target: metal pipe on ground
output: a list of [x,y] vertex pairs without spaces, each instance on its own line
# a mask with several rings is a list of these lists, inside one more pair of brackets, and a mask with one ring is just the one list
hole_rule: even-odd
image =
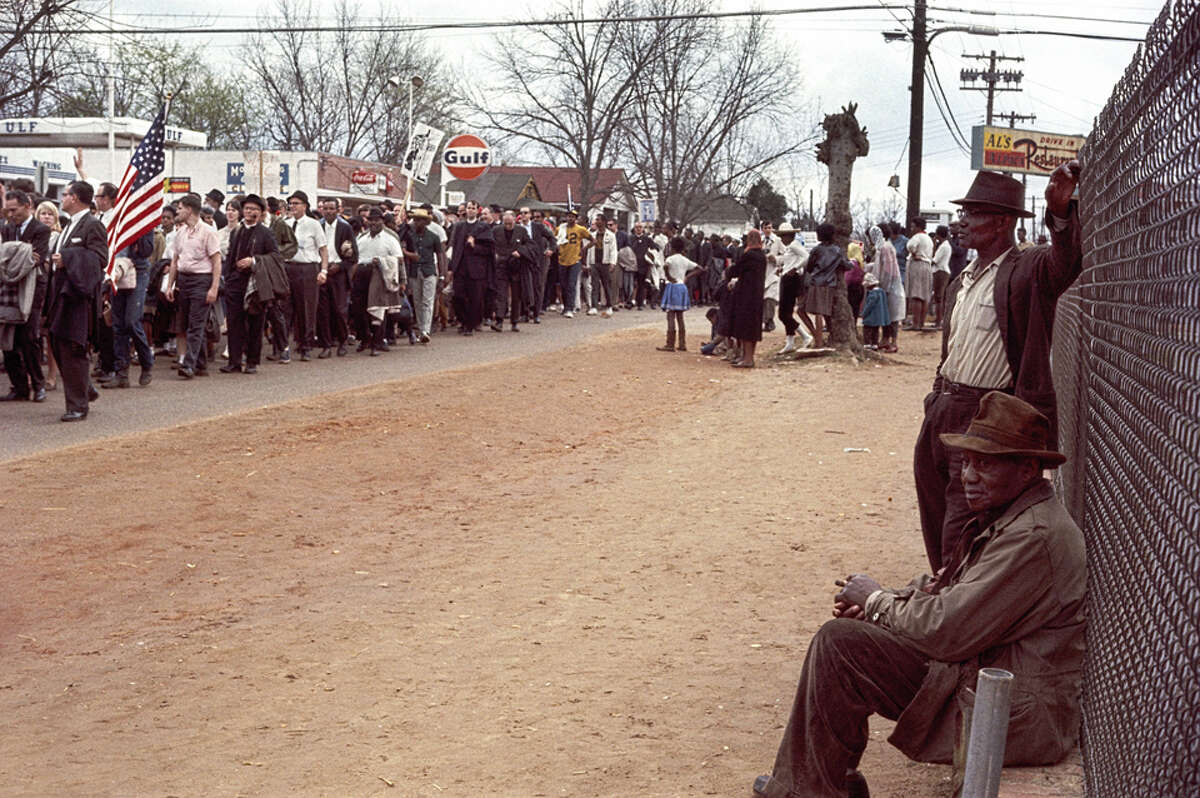
[[982,668],[978,673],[974,706],[972,714],[961,798],[997,798],[1005,751],[1013,673],[997,668]]

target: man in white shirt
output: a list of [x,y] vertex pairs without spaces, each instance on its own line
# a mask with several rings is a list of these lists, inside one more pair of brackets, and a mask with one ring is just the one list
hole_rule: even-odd
[[[586,315],[601,315],[607,318],[613,316],[612,285],[612,275],[617,263],[617,248],[615,232],[608,229],[606,217],[601,213],[595,217],[593,231],[597,244],[587,252],[587,263],[591,278],[590,307]],[[601,305],[604,308],[602,312],[598,309]]]
[[[309,201],[306,192],[297,190],[288,198],[288,208],[291,218],[286,222],[295,237],[298,249],[293,259],[285,264],[290,288],[290,309],[285,309],[302,362],[310,361],[309,350],[316,341],[316,325],[319,287],[327,280],[329,260],[326,233],[319,222],[308,215]],[[281,363],[291,360],[286,349],[281,356]]]
[[321,224],[324,230],[329,265],[325,282],[319,286],[317,317],[317,339],[321,350],[317,357],[324,359],[331,356],[335,346],[339,357],[347,355],[346,341],[348,337],[348,299],[350,292],[350,275],[357,261],[357,247],[352,227],[340,214],[341,207],[338,198],[326,198],[321,204],[323,218]]
[[767,258],[767,266],[764,277],[763,320],[764,331],[770,332],[775,329],[775,322],[776,308],[780,299],[780,274],[778,270],[781,264],[785,244],[773,232],[774,228],[771,222],[765,221],[761,224],[763,250]]
[[928,305],[933,293],[932,260],[933,256],[933,241],[925,231],[926,223],[924,219],[914,218],[910,225],[911,234],[905,246],[908,254],[905,281],[905,289],[908,305],[909,324],[906,328],[920,330],[924,328]]
[[[358,351],[369,348],[371,357],[379,351],[388,351],[383,338],[383,318],[373,318],[368,311],[371,279],[374,272],[385,264],[385,259],[403,259],[404,255],[399,239],[386,231],[382,210],[375,206],[368,212],[368,229],[358,240],[358,264],[355,271],[354,284],[356,293],[361,292],[361,296],[355,296],[353,310],[356,316],[355,323],[356,330],[364,331]],[[404,266],[400,264],[398,274],[405,275]]]

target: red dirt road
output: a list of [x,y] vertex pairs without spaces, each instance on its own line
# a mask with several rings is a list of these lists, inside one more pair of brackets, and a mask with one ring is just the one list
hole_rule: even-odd
[[[809,637],[829,616],[833,579],[861,569],[892,585],[923,568],[910,462],[924,394],[932,376],[937,336],[906,336],[904,353],[885,365],[811,361],[738,371],[697,355],[654,352],[661,333],[629,329],[562,352],[479,368],[435,374],[0,464],[5,531],[0,546],[0,714],[0,794],[22,796],[367,796],[747,796],[753,776],[770,769]],[[890,724],[879,722],[862,766],[876,797],[947,796],[949,768],[912,764],[883,742]]]

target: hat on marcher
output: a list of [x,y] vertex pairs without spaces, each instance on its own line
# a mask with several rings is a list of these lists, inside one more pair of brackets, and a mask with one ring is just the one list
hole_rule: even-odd
[[787,234],[796,234],[797,232],[790,223],[785,221],[776,228],[775,232],[781,236]]
[[384,220],[384,213],[379,206],[372,206],[369,210],[367,215],[369,220],[374,219]]
[[879,286],[879,278],[873,272],[867,272],[863,277],[863,284],[865,288],[871,288]]
[[1051,426],[1048,418],[1031,405],[1016,397],[1000,391],[991,391],[980,400],[979,409],[964,434],[940,434],[939,438],[945,446],[989,455],[1037,457],[1047,467],[1055,467],[1066,461],[1066,457],[1050,448]]
[[260,211],[266,209],[266,204],[261,197],[252,193],[247,195],[240,201],[243,208],[247,205],[251,204],[259,207]]
[[576,210],[572,209],[568,209],[566,212],[567,217],[568,216],[574,216],[578,217],[578,214]]
[[977,174],[966,196],[950,202],[957,205],[980,207],[1024,218],[1034,217],[1033,213],[1024,208],[1025,189],[1019,181],[1001,173],[981,169]]
[[415,220],[417,219],[432,220],[432,216],[430,212],[423,208],[413,208],[408,211],[409,218]]
[[205,198],[213,201],[218,204],[220,204],[224,201],[225,195],[217,189],[213,187],[205,196]]
[[306,207],[310,207],[309,199],[306,193],[301,190],[295,190],[288,198],[289,202],[294,199],[298,199],[304,203]]

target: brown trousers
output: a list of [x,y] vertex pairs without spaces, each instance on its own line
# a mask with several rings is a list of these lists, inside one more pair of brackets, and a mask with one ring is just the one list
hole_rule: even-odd
[[925,400],[925,416],[914,452],[914,475],[925,547],[933,575],[948,561],[956,550],[963,528],[973,514],[967,505],[961,480],[961,470],[964,457],[962,451],[945,447],[939,438],[939,434],[960,434],[965,432],[976,412],[983,390],[967,393],[930,393]]
[[769,798],[846,798],[846,772],[857,767],[869,738],[868,716],[875,713],[891,720],[896,720],[916,694],[928,670],[927,659],[910,644],[888,631],[859,620],[835,619],[824,624],[810,642],[790,717],[764,794]]

